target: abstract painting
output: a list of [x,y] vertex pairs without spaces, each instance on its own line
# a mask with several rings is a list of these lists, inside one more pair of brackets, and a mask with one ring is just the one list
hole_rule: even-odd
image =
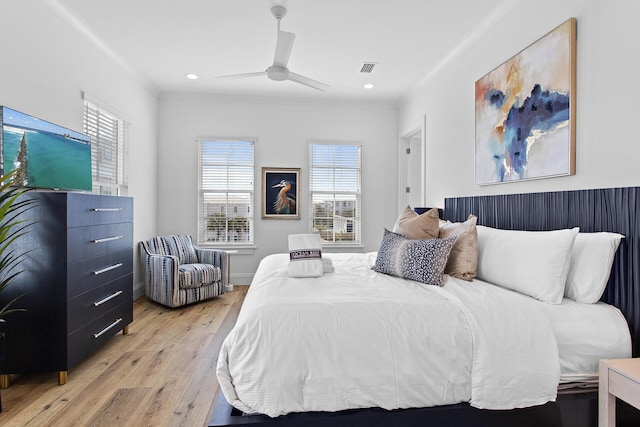
[[475,163],[475,183],[481,185],[575,174],[575,169],[576,19],[571,18],[480,79],[475,84],[475,120],[476,124]]
[[300,191],[299,187],[300,173],[300,168],[270,168],[262,167],[262,195],[263,199],[262,208],[262,219],[300,219],[300,212],[299,199]]

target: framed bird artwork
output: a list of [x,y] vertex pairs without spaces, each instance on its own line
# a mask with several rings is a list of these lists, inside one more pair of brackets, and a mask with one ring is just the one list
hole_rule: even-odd
[[300,208],[299,203],[300,197],[300,168],[274,168],[262,167],[262,219],[300,219]]

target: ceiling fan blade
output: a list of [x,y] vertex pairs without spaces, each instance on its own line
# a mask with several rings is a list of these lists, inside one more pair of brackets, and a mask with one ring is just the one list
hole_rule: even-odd
[[278,31],[277,43],[274,58],[274,64],[286,68],[290,57],[293,45],[295,38],[295,34],[288,32],[282,31]]
[[265,70],[262,72],[247,73],[230,75],[217,76],[216,78],[227,79],[232,79],[241,78],[252,77],[263,76],[267,74]]
[[290,70],[288,80],[290,80],[310,87],[321,91],[325,91],[327,89],[331,87],[326,84],[312,79],[292,72]]

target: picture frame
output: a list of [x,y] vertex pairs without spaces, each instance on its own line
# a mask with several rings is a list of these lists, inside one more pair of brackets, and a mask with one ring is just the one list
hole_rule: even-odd
[[300,219],[300,176],[301,172],[300,168],[278,168],[262,167],[262,219]]
[[576,106],[576,18],[570,18],[526,48],[475,82],[475,184],[480,185],[502,183],[575,174]]

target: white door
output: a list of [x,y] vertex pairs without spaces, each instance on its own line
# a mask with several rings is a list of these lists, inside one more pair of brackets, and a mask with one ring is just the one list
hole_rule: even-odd
[[401,137],[400,142],[399,173],[398,180],[400,184],[398,201],[399,203],[399,212],[407,206],[416,207],[424,207],[425,199],[425,173],[424,169],[425,165],[424,149],[425,145],[424,140],[424,119],[422,125],[414,130]]
[[421,133],[413,135],[407,139],[406,160],[407,169],[406,170],[406,179],[407,185],[405,189],[407,202],[406,204],[412,207],[422,207],[423,203],[422,196],[423,192],[422,171],[422,142]]

